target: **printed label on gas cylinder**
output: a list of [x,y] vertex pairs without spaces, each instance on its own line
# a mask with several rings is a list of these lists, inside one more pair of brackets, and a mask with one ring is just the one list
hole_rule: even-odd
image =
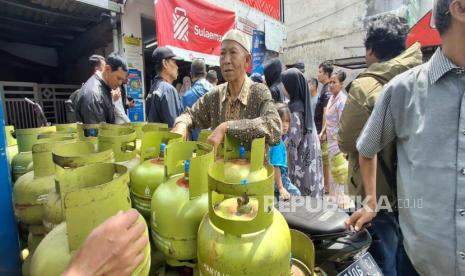
[[231,276],[227,273],[226,273],[219,271],[205,263],[203,265],[204,270],[209,274],[207,275],[220,276]]

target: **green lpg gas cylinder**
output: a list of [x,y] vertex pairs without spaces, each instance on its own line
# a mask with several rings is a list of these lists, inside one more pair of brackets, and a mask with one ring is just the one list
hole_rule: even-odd
[[70,123],[66,124],[55,124],[57,132],[64,132],[73,133],[77,133],[77,124],[75,123]]
[[29,254],[24,261],[22,265],[22,276],[30,276],[30,267],[32,256],[33,255]]
[[157,187],[165,180],[164,155],[164,151],[167,144],[176,141],[182,141],[182,137],[180,135],[166,131],[152,131],[144,132],[141,153],[141,159],[143,162],[130,172],[130,177],[131,181],[130,185],[131,195],[134,207],[148,220],[150,219],[150,215],[151,209],[150,205],[152,196]]
[[35,128],[23,129],[17,129],[14,133],[14,137],[16,137],[18,149],[18,154],[14,156],[11,162],[12,172],[12,178],[14,183],[22,175],[30,171],[30,164],[32,161],[32,146],[38,139],[38,135],[45,132],[56,131],[56,126],[50,126],[48,127]]
[[147,123],[147,124],[143,126],[142,130],[145,134],[145,132],[156,131],[165,130],[169,130],[169,128],[167,124],[163,123]]
[[43,234],[34,234],[30,232],[28,235],[28,239],[27,242],[28,246],[29,254],[32,254],[35,250],[41,241],[43,240],[44,236]]
[[115,163],[124,165],[131,171],[140,163],[140,159],[136,151],[136,134],[135,130],[130,128],[126,126],[119,126],[115,125],[103,124],[100,130],[98,138],[98,149],[101,151],[112,149],[114,154]]
[[148,123],[146,122],[131,122],[126,125],[128,125],[136,131],[136,135],[137,139],[141,140],[143,135],[143,127]]
[[[128,185],[129,179],[128,169],[124,166],[110,163],[97,163],[75,169],[60,176],[59,183],[76,189],[60,189],[66,220],[53,229],[41,242],[34,253],[31,264],[31,276],[38,275],[57,276],[64,272],[76,250],[80,247],[92,230],[108,218],[121,210],[128,210],[130,205]],[[144,260],[131,275],[148,275],[150,268],[150,247],[148,243],[144,251]],[[148,237],[147,228],[144,233]],[[141,216],[139,220],[145,222]]]
[[32,155],[34,164],[34,170],[23,175],[16,181],[13,190],[13,197],[15,214],[19,221],[27,224],[40,225],[42,224],[43,206],[46,202],[48,193],[52,190],[55,184],[55,166],[52,157],[52,147],[58,143],[72,142],[75,139],[68,137],[56,138],[42,139],[33,145],[32,150]]
[[136,122],[132,122],[127,124],[125,125],[127,125],[136,131],[136,149],[137,153],[140,153],[142,142],[143,136],[145,132],[154,131],[164,130],[168,130],[168,126],[167,124],[159,123]]
[[5,132],[7,140],[7,155],[9,163],[11,164],[11,162],[14,156],[18,154],[18,148],[16,138],[12,135],[14,135],[14,126],[5,126]]
[[[267,178],[268,173],[266,168],[261,165],[254,168],[251,167],[251,163],[252,159],[257,158],[264,159],[261,157],[261,153],[252,156],[250,151],[246,151],[245,147],[236,139],[235,139],[227,135],[224,145],[224,159],[221,159],[214,163],[219,167],[214,173],[219,173],[218,177],[230,183],[253,182]],[[257,145],[257,152],[260,150]]]
[[192,261],[196,260],[198,226],[208,209],[208,169],[214,160],[214,154],[212,146],[198,142],[179,142],[169,144],[166,149],[165,163],[167,180],[157,188],[153,195],[151,203],[151,233],[155,246],[165,255],[167,262],[170,266],[193,266]]
[[68,137],[77,138],[77,134],[75,133],[70,132],[66,131],[57,131],[55,132],[47,132],[41,133],[38,135],[38,139],[50,138],[63,137]]
[[291,229],[292,259],[291,276],[309,276],[314,275],[315,256],[315,252],[313,242],[308,236],[301,232],[293,229]]
[[94,144],[95,145],[97,145],[98,141],[99,130],[101,125],[102,124],[87,124],[77,123],[77,132],[79,140],[84,141],[88,141]]
[[340,184],[346,184],[348,179],[348,164],[347,160],[344,156],[343,153],[339,153],[337,154],[331,158],[331,172],[334,182]]
[[148,123],[146,122],[130,122],[132,123],[128,123],[127,125],[136,131],[136,149],[137,153],[140,153],[141,143],[142,143],[143,131],[143,127]]
[[[291,240],[290,231],[284,217],[273,207],[274,183],[273,168],[267,164],[265,168],[267,172],[266,178],[252,182],[236,182],[224,178],[224,162],[215,162],[209,169],[209,213],[204,218],[199,228],[198,237],[198,267],[201,275],[287,275],[291,275]],[[265,139],[261,138],[253,140],[250,167],[251,171],[257,171],[262,170],[264,165]],[[229,152],[227,143],[225,141],[225,160],[239,157],[239,151]]]
[[[55,145],[52,151],[53,161],[56,165],[56,170],[55,174],[57,179],[63,174],[68,172],[76,168],[90,164],[108,162],[113,162],[113,153],[111,149],[100,152],[95,150],[94,146],[91,142],[81,141],[77,141],[71,143]],[[62,208],[62,203],[58,186],[57,184],[48,195],[48,199],[45,205],[44,210],[43,224],[47,232],[48,232],[64,220],[64,216]],[[65,190],[66,186],[63,185],[60,187]]]

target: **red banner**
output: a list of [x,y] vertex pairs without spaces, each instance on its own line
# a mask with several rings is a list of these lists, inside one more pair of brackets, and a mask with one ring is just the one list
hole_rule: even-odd
[[165,46],[169,47],[178,55],[191,62],[194,58],[204,58],[207,64],[218,65],[219,63],[220,48],[222,37],[227,31],[235,27],[235,13],[231,11],[218,7],[203,0],[157,0],[155,6],[156,27],[158,46]]
[[242,2],[256,9],[261,11],[270,16],[280,21],[281,13],[280,0],[239,0]]

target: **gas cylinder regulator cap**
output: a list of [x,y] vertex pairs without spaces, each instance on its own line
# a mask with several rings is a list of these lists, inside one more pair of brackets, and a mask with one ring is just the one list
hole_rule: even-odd
[[166,144],[165,143],[161,143],[160,146],[160,154],[164,154],[166,146]]
[[187,173],[189,172],[190,166],[190,160],[185,160],[184,168],[184,172]]
[[241,159],[245,158],[245,148],[242,144],[241,146],[240,144],[239,153]]

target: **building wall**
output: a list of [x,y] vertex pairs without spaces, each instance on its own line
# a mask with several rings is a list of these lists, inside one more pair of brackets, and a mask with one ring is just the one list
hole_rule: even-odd
[[[286,0],[284,4],[284,14],[287,31],[287,38],[282,57],[283,63],[293,63],[298,59],[304,60],[307,69],[306,76],[317,76],[318,66],[322,61],[352,57],[363,57],[365,53],[363,42],[367,23],[369,19],[383,13],[390,12],[407,17],[410,0],[394,0],[390,1],[380,0],[310,0],[306,1],[294,0]],[[349,78],[354,77],[359,71],[352,72],[348,69]]]

